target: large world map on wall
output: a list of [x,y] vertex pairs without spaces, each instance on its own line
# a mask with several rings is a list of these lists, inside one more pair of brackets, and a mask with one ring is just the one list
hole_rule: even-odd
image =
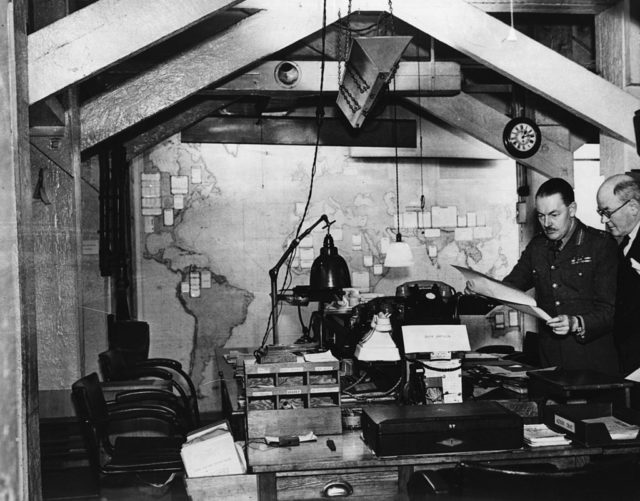
[[[140,318],[151,323],[153,353],[180,359],[189,370],[204,400],[215,400],[217,369],[214,364],[215,347],[257,346],[262,341],[271,307],[268,270],[275,265],[295,234],[309,194],[313,148],[289,146],[182,144],[177,135],[146,154],[139,176],[159,173],[161,210],[152,212],[153,201],[143,200],[140,218],[141,255],[139,275]],[[461,276],[450,264],[467,266],[499,278],[509,272],[518,256],[517,226],[514,221],[515,195],[515,174],[511,163],[499,162],[475,168],[403,161],[398,172],[404,240],[412,246],[415,264],[409,269],[383,269],[385,242],[394,239],[396,222],[395,171],[392,159],[351,159],[348,148],[320,148],[305,229],[325,213],[334,222],[331,231],[341,255],[345,258],[355,281],[372,292],[393,295],[397,286],[407,281],[425,279],[444,281],[460,291],[464,286]],[[417,204],[424,193],[426,212],[433,207],[455,207],[460,217],[472,213],[477,229],[449,227],[422,229],[408,220],[418,215],[404,207]],[[325,233],[321,226],[298,248],[291,271],[291,285],[308,284],[310,258],[318,255]],[[283,343],[292,342],[302,334],[296,307],[283,306],[279,322],[280,338]],[[285,275],[284,267],[279,278],[281,286]]]

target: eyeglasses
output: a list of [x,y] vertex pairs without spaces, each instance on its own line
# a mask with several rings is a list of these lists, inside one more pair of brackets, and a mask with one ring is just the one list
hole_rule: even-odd
[[607,209],[597,209],[596,212],[602,217],[606,217],[607,219],[611,219],[611,216],[617,212],[621,209],[631,201],[631,199],[628,199],[621,205],[612,211],[611,211]]

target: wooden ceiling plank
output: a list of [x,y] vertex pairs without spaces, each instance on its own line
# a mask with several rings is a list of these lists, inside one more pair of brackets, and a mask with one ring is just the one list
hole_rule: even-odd
[[[307,93],[320,91],[321,61],[308,61],[286,60],[297,68],[299,77],[295,85],[286,86],[275,79],[276,68],[282,61],[267,61],[230,81],[223,83],[211,91],[207,90],[207,95],[234,93],[250,94],[254,93],[283,92],[291,93],[300,92]],[[432,65],[429,61],[418,62],[400,62],[395,77],[395,91],[400,92],[408,91],[417,93],[419,89],[425,92],[455,93],[460,91],[462,76],[459,63],[453,62],[436,62]],[[338,92],[338,62],[328,60],[325,64],[324,90],[328,92]],[[420,75],[420,83],[417,82]]]
[[233,102],[232,98],[226,99],[215,99],[207,100],[194,104],[174,117],[163,122],[141,133],[131,140],[125,143],[128,158],[132,158],[140,154],[164,140],[192,125],[218,110]]
[[[422,108],[429,113],[475,138],[509,156],[502,142],[502,131],[510,118],[472,96],[465,93],[461,93],[455,96],[439,97],[406,98],[408,101]],[[530,158],[517,160],[522,164],[526,165],[546,176],[572,178],[573,153],[550,140],[545,133],[544,128],[541,128],[542,136],[542,143],[537,153]]]
[[[235,72],[247,67],[321,29],[323,16],[322,2],[291,2],[287,0],[247,0],[240,5],[244,8],[266,8],[239,22],[226,32],[220,34],[148,71],[129,80],[122,85],[84,104],[81,109],[82,137],[82,149],[86,149],[163,110]],[[327,25],[337,21],[339,2],[329,0],[326,15]],[[384,10],[389,4],[381,0],[363,0],[364,4],[374,9]]]
[[237,4],[242,0],[191,0],[187,2],[177,2],[173,0],[100,0],[61,19],[29,35],[28,40],[29,100],[32,104],[72,84],[77,83],[88,77],[169,37],[178,33],[226,8]]
[[507,40],[509,26],[463,0],[405,0],[394,5],[394,14],[444,43],[504,75],[519,84],[559,105],[611,135],[634,145],[635,135],[632,121],[634,111],[640,108],[640,100],[584,68],[521,33],[517,33],[517,41]]
[[[513,9],[514,13],[543,13],[583,15],[594,15],[599,13],[614,5],[619,0],[513,0]],[[510,0],[467,0],[468,3],[477,7],[486,12],[499,13],[510,12],[510,8],[511,4]]]

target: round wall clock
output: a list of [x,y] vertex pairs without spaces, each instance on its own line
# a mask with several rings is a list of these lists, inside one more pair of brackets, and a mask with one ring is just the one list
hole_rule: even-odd
[[517,158],[528,158],[535,154],[539,149],[541,142],[541,133],[539,128],[533,120],[525,117],[517,117],[510,120],[506,125],[503,132],[503,143],[508,153]]

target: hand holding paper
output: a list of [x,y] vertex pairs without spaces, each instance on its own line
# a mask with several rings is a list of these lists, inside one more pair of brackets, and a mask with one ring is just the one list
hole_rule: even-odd
[[551,318],[546,312],[538,307],[535,299],[523,292],[488,276],[474,270],[456,265],[451,265],[462,273],[467,283],[467,291],[493,298],[510,307],[516,310],[536,317],[546,321]]

